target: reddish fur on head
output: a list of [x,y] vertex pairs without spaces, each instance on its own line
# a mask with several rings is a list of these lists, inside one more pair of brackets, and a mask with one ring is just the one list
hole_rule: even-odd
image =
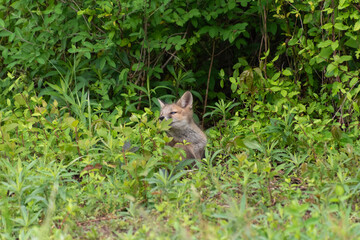
[[172,128],[179,128],[179,129],[183,127],[191,122],[193,118],[193,114],[192,107],[193,99],[192,94],[188,91],[183,94],[183,96],[175,103],[169,104],[165,104],[165,103],[158,99],[159,102],[161,107],[160,118],[160,120],[164,120],[172,119],[172,123],[171,124]]

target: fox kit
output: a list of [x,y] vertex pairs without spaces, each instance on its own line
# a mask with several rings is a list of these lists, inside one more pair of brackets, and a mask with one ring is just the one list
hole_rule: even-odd
[[[193,97],[190,91],[186,91],[183,95],[176,103],[166,104],[158,98],[161,108],[160,117],[160,121],[164,120],[172,119],[172,122],[170,124],[171,127],[168,133],[174,139],[168,144],[171,146],[178,147],[184,149],[186,153],[186,159],[200,159],[203,157],[204,151],[207,141],[206,135],[204,133],[196,124],[193,119],[193,109],[192,111]],[[189,143],[184,145],[184,140]]]

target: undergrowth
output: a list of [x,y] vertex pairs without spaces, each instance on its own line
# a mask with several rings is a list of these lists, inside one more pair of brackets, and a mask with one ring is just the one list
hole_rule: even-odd
[[[360,239],[359,212],[360,169],[359,106],[360,6],[357,0],[280,0],[229,0],[145,1],[141,0],[57,1],[0,0],[0,239]],[[170,127],[168,121],[159,122],[158,97],[167,102],[173,101],[188,89],[194,96],[194,119],[203,127],[208,139],[204,159],[181,161],[182,150],[166,146],[172,139],[165,133]]]
[[[329,119],[307,120],[306,115],[294,105],[272,113],[268,120],[259,120],[255,115],[250,119],[246,110],[238,109],[233,117],[222,116],[215,126],[206,130],[209,140],[205,157],[200,161],[179,162],[180,155],[179,150],[165,146],[170,140],[166,133],[168,122],[158,122],[158,108],[146,109],[140,114],[133,114],[127,121],[108,113],[94,111],[85,93],[77,99],[85,99],[78,115],[69,114],[69,107],[60,107],[56,100],[49,104],[41,97],[36,96],[30,88],[7,102],[7,107],[0,111],[1,135],[1,200],[1,235],[3,239],[27,239],[31,238],[130,239],[182,239],[186,238],[209,239],[267,238],[354,239],[360,236],[359,215],[359,144],[357,126],[349,127],[347,131],[327,126]],[[220,103],[213,108],[213,114],[228,113],[231,104]],[[222,106],[228,106],[226,111],[215,110]]]

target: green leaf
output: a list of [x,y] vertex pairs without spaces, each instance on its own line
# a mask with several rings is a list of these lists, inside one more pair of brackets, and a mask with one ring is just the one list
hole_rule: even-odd
[[228,9],[230,10],[235,8],[236,6],[236,1],[234,0],[229,0],[228,5]]
[[350,28],[342,23],[335,23],[334,27],[339,30],[348,30],[346,29]]
[[338,185],[336,185],[335,190],[336,195],[341,196],[343,196],[345,191],[344,192],[344,188],[342,186]]
[[39,62],[37,63],[39,63],[43,65],[44,63],[45,65],[45,60],[41,57],[39,57],[35,59]]
[[312,22],[313,18],[313,14],[311,13],[307,14],[304,16],[304,24],[308,24]]
[[281,90],[281,87],[271,87],[270,90],[274,92],[277,92]]
[[353,103],[353,107],[356,112],[359,112],[359,107],[357,103],[357,102],[354,101]]
[[337,39],[336,41],[331,43],[331,47],[334,52],[339,46],[339,43]]
[[292,72],[288,69],[284,69],[286,70],[283,70],[282,74],[285,76],[292,76]]
[[325,40],[327,41],[323,41],[318,44],[318,47],[321,48],[327,47],[331,45],[333,42],[330,40]]
[[275,73],[271,79],[271,81],[276,81],[280,76],[280,72],[276,72],[278,73]]
[[74,120],[71,124],[71,126],[75,128],[75,126],[76,128],[79,122],[79,120]]
[[343,88],[342,83],[338,82],[334,82],[332,85],[332,96],[334,96]]
[[352,100],[352,96],[350,92],[348,92],[346,93],[346,97],[350,102]]
[[346,55],[344,55],[340,57],[339,62],[339,63],[343,63],[343,62],[352,60],[352,56]]
[[108,36],[110,40],[112,40],[115,34],[115,31],[111,31]]
[[194,8],[195,9],[191,9],[188,14],[189,16],[189,18],[196,17],[200,17],[201,15],[200,11],[199,10]]
[[233,93],[237,90],[237,84],[236,83],[232,83],[231,85],[231,89]]
[[329,63],[331,64],[328,64],[327,68],[327,72],[333,72],[335,68],[336,69],[338,67],[337,64],[333,63]]
[[260,151],[261,153],[263,150],[263,149],[261,145],[255,140],[252,140],[244,139],[243,142],[244,145],[248,148]]
[[73,38],[71,40],[72,43],[75,43],[81,40],[85,39],[85,37],[81,35],[78,35]]
[[354,25],[354,31],[356,31],[360,30],[360,20],[358,20]]
[[217,28],[213,27],[210,27],[209,30],[209,34],[211,38],[215,38],[218,34],[218,32]]
[[12,33],[9,37],[9,42],[12,42],[15,38],[16,34],[14,33]]
[[123,68],[125,69],[122,69],[118,78],[120,82],[121,82],[125,83],[127,80],[127,78],[129,70],[128,68]]
[[257,67],[258,68],[255,68],[253,69],[255,73],[257,73],[258,76],[262,79],[264,79],[261,69]]
[[322,29],[327,30],[333,27],[332,23],[326,23],[328,24],[324,24],[322,27]]
[[298,43],[298,39],[294,37],[295,38],[292,38],[289,42],[288,40],[288,45],[291,46],[293,46]]
[[346,8],[350,5],[350,1],[348,0],[339,0],[339,4],[338,9],[340,10]]
[[352,87],[358,82],[358,78],[352,78],[349,84],[350,87]]
[[319,63],[324,61],[328,59],[333,53],[333,51],[331,47],[325,47],[327,48],[322,48],[319,54],[317,60],[316,58],[316,63]]
[[89,59],[91,58],[91,56],[90,52],[86,52],[85,51],[84,56]]
[[9,132],[17,127],[18,127],[18,123],[9,123],[11,124],[7,124],[2,127],[2,129],[3,129],[7,132]]
[[292,97],[297,95],[301,93],[297,91],[293,91],[294,92],[290,92],[288,95],[289,98],[293,98]]
[[19,104],[20,106],[23,105],[25,106],[26,104],[26,102],[23,96],[20,95],[22,94],[18,94],[14,96],[14,98],[15,102]]
[[100,70],[103,70],[106,62],[106,58],[104,57],[100,59],[100,67],[99,65]]
[[106,56],[107,63],[111,66],[111,67],[116,68],[116,65],[114,61],[108,56]]
[[360,39],[356,39],[350,38],[345,42],[346,47],[347,46],[355,49],[360,48]]
[[129,44],[130,42],[131,41],[127,38],[123,38],[122,40],[121,38],[120,47],[123,47]]
[[225,73],[223,69],[221,69],[219,73],[220,78],[224,78],[225,74]]

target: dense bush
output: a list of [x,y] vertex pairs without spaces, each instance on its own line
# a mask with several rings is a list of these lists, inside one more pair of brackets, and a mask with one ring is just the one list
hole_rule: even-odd
[[[360,6],[357,0],[293,1],[246,0],[128,1],[19,1],[0,0],[0,183],[0,234],[3,239],[53,238],[116,239],[165,238],[234,239],[241,238],[352,239],[359,238],[359,106]],[[209,141],[204,160],[178,162],[181,152],[165,145],[171,140],[166,134],[168,122],[158,123],[157,97],[171,102],[186,90],[191,90],[195,98],[195,116],[205,128]]]

